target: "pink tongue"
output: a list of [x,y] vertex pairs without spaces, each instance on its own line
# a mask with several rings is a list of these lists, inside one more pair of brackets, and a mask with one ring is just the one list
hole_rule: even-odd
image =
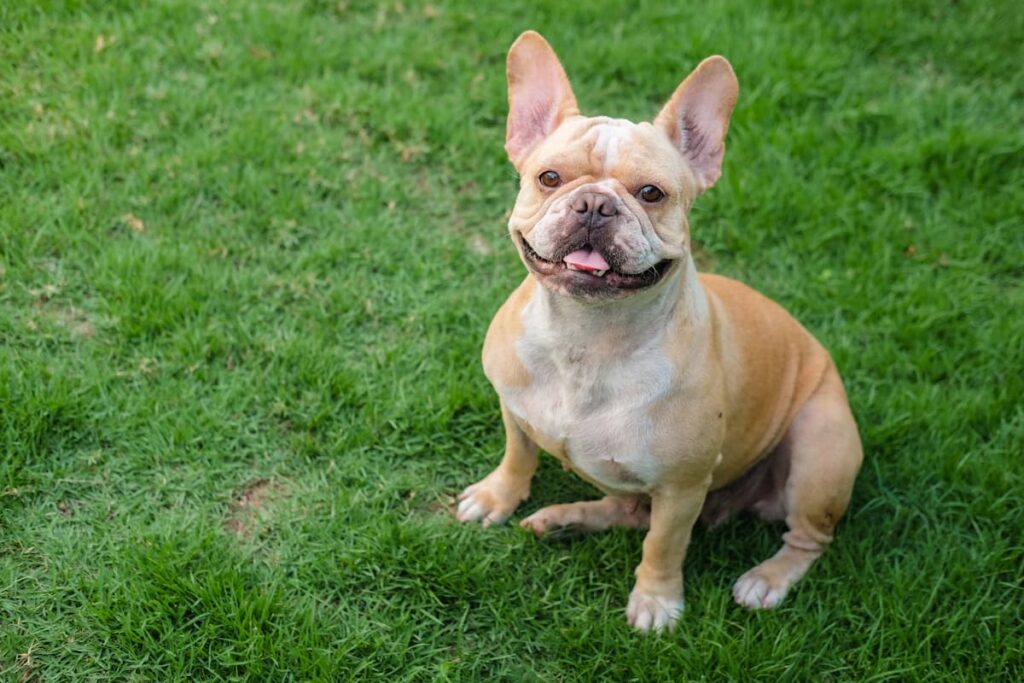
[[584,248],[573,252],[565,256],[563,260],[566,263],[586,271],[603,270],[608,270],[610,266],[597,250]]

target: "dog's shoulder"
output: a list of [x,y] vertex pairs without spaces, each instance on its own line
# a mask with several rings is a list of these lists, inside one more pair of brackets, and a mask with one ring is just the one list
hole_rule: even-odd
[[731,430],[727,449],[753,457],[761,454],[776,444],[802,405],[818,386],[832,362],[827,351],[804,326],[779,304],[745,284],[722,276],[701,274],[701,283],[712,302],[717,336],[722,349],[721,355],[727,378],[726,385],[727,400],[735,409],[731,422],[742,427]]
[[764,361],[780,367],[793,362],[799,370],[802,381],[816,384],[825,368],[831,362],[828,352],[814,336],[792,315],[783,306],[744,283],[724,276],[702,273],[699,277],[703,287],[713,301],[719,333],[730,336],[745,365],[763,365]]
[[495,387],[522,387],[529,384],[529,374],[515,350],[515,344],[522,334],[523,328],[523,310],[531,298],[537,282],[532,276],[527,276],[498,310],[491,322],[486,335],[482,353],[482,361],[485,374]]
[[773,338],[788,338],[806,343],[817,343],[807,330],[781,305],[748,285],[728,277],[707,273],[700,273],[699,278],[703,288],[717,304],[716,308],[721,319],[723,313],[728,320],[728,324],[739,332],[759,337],[763,340],[765,334]]

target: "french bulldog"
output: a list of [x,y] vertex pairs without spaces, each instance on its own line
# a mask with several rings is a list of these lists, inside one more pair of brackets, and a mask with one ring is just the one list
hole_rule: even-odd
[[509,104],[505,149],[521,180],[508,231],[529,274],[495,315],[486,335],[482,356],[484,372],[499,396],[506,437],[505,454],[496,469],[460,494],[456,518],[490,525],[504,522],[528,495],[541,448],[607,495],[603,499],[544,507],[520,522],[539,536],[565,525],[595,531],[617,526],[647,530],[626,610],[628,623],[640,631],[673,628],[683,609],[683,562],[692,530],[698,519],[715,526],[736,510],[750,510],[766,520],[785,520],[782,549],[741,576],[732,588],[735,601],[748,608],[774,608],[833,540],[833,530],[846,511],[863,456],[860,438],[838,370],[825,348],[778,304],[735,280],[697,272],[692,257],[688,213],[695,197],[712,187],[721,174],[725,136],[739,87],[731,64],[721,56],[707,57],[681,84],[651,123],[580,115],[570,83],[554,51],[537,32],[525,32],[511,46],[507,61]]

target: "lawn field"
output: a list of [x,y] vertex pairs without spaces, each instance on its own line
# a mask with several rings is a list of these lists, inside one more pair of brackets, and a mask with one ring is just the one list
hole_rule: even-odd
[[[598,2],[72,1],[0,3],[0,681],[909,681],[1018,681],[1024,679],[1024,397],[1024,13],[1016,2]],[[489,319],[525,273],[505,232],[518,181],[504,154],[506,49],[528,27],[541,31],[561,55],[584,112],[647,120],[703,56],[727,55],[741,80],[721,181],[696,203],[691,222],[699,267],[743,280],[786,306],[830,349],[842,373],[865,441],[865,464],[836,542],[775,612],[747,612],[731,601],[734,579],[777,549],[783,527],[740,515],[716,531],[697,530],[685,565],[687,609],[675,633],[641,638],[629,629],[623,613],[643,535],[623,530],[581,538],[538,541],[514,524],[487,529],[454,521],[452,497],[497,464],[504,442],[496,396],[483,376],[478,354]],[[548,458],[514,521],[544,505],[600,495]]]

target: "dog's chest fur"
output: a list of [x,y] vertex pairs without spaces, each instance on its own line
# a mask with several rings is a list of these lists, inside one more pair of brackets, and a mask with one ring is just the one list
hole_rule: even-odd
[[589,481],[609,493],[637,493],[650,490],[661,474],[661,460],[650,450],[655,428],[649,410],[671,390],[673,367],[662,350],[660,337],[649,338],[639,344],[623,338],[629,331],[604,318],[589,325],[566,321],[561,325],[551,325],[542,304],[536,298],[523,309],[524,334],[516,341],[516,353],[528,372],[531,381],[525,386],[500,392],[512,414],[539,446],[561,459]]

